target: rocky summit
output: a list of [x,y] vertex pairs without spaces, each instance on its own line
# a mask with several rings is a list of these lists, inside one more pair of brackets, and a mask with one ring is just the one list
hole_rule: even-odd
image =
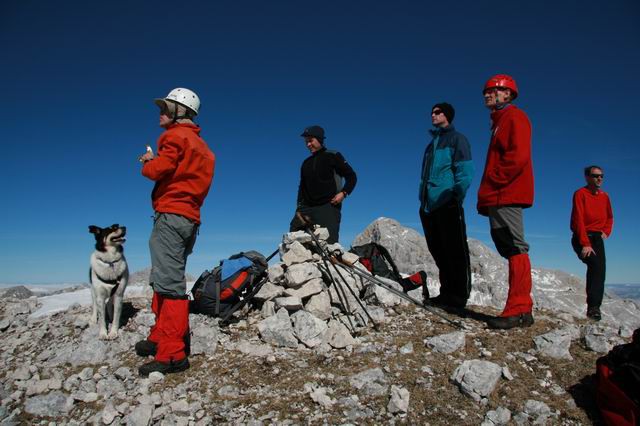
[[[99,341],[97,325],[90,324],[90,308],[72,304],[66,311],[47,316],[33,315],[41,304],[39,297],[21,289],[0,296],[0,362],[5,366],[0,374],[0,424],[197,425],[220,424],[444,424],[469,425],[590,424],[600,422],[592,391],[596,360],[615,345],[627,342],[633,330],[640,326],[640,308],[636,303],[605,294],[602,322],[594,323],[585,317],[584,282],[563,272],[534,268],[535,324],[530,328],[499,331],[486,329],[485,319],[498,314],[506,298],[506,262],[491,249],[474,240],[469,241],[472,260],[473,288],[468,310],[460,316],[418,306],[371,282],[357,258],[338,244],[328,245],[326,230],[316,229],[314,235],[322,248],[358,266],[358,275],[323,258],[312,236],[303,232],[284,234],[280,249],[280,261],[269,266],[268,280],[251,305],[244,308],[227,327],[214,318],[191,314],[191,369],[179,374],[138,377],[137,367],[148,360],[136,356],[132,346],[146,336],[155,319],[150,309],[151,292],[146,284],[125,301],[121,333],[116,341]],[[379,218],[354,239],[353,246],[373,241],[386,246],[404,275],[427,270],[431,295],[438,295],[437,271],[421,234],[391,219]],[[400,284],[384,279],[385,284],[402,291]],[[421,302],[420,289],[408,294]]]

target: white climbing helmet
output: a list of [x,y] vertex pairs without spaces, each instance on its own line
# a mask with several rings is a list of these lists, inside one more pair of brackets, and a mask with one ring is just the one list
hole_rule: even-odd
[[162,107],[162,104],[166,101],[171,101],[179,104],[184,106],[192,111],[197,115],[199,111],[200,106],[200,102],[199,98],[196,93],[188,89],[184,88],[176,88],[171,90],[168,95],[164,98],[160,98],[153,100],[156,104]]

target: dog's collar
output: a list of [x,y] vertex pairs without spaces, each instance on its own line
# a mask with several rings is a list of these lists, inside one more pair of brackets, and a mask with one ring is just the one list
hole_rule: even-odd
[[[124,271],[120,274],[114,279],[113,280],[109,280],[105,279],[98,274],[96,270],[95,272],[96,276],[104,283],[112,285],[118,285],[120,281],[124,274]],[[112,262],[106,261],[98,257],[96,257],[96,259],[103,263],[107,265],[112,269],[115,269],[115,265],[122,260],[122,256],[119,256],[121,257],[117,259]],[[90,279],[91,277],[91,272],[90,274]]]
[[105,260],[99,257],[96,257],[96,259],[105,264],[108,265],[112,268],[114,268],[114,265],[122,260],[122,256],[119,257],[119,258],[111,262]]

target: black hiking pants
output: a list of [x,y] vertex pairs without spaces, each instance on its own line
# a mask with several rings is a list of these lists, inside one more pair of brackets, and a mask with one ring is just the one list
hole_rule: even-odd
[[430,213],[425,213],[421,207],[419,211],[423,229],[429,250],[439,269],[440,291],[441,298],[448,304],[458,307],[464,307],[470,295],[471,289],[471,278],[469,253],[463,207],[453,198],[449,203]]
[[588,237],[595,253],[585,258],[580,257],[582,248],[577,235],[573,234],[571,242],[574,250],[582,262],[587,265],[586,283],[587,303],[588,308],[600,308],[603,298],[604,287],[606,272],[606,259],[604,242],[600,232],[588,232]]
[[[330,245],[339,241],[339,233],[341,218],[341,204],[335,206],[330,203],[317,206],[301,206],[295,211],[310,218],[311,222],[327,229],[329,233],[329,238],[327,241]],[[304,229],[303,225],[299,220],[295,214],[291,221],[289,231],[291,232]]]

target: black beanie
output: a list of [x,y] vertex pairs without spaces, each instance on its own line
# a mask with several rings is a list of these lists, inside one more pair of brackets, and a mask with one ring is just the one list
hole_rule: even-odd
[[454,107],[450,104],[445,102],[436,104],[432,107],[432,111],[436,109],[440,109],[444,114],[450,124],[452,123],[455,116],[455,111]]

